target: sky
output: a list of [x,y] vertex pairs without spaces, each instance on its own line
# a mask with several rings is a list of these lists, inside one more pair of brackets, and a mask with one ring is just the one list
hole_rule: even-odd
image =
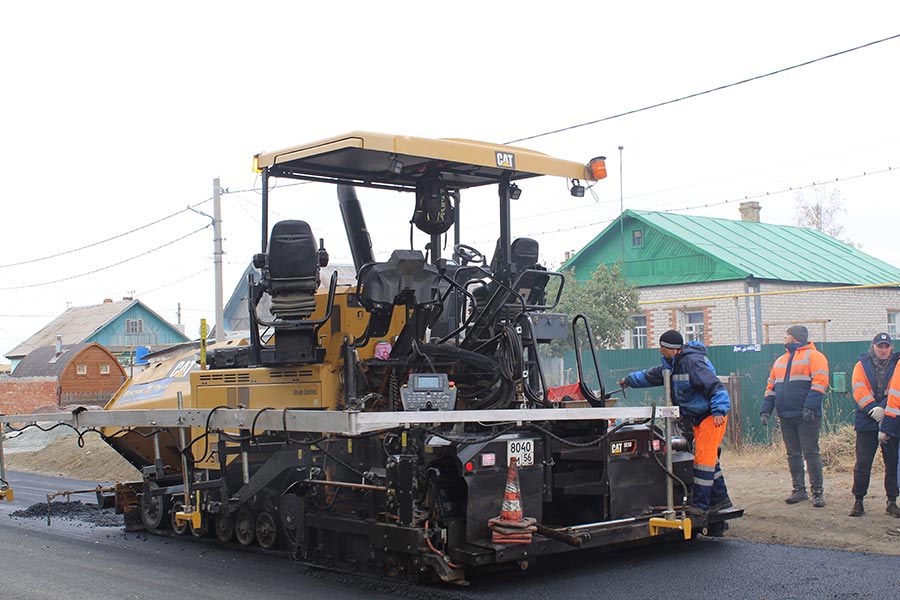
[[[4,5],[0,31],[0,192],[3,201],[0,243],[0,352],[6,353],[69,308],[134,297],[196,339],[201,317],[214,323],[213,179],[221,183],[224,284],[226,300],[261,242],[259,182],[251,168],[253,155],[358,130],[426,137],[462,138],[517,145],[581,163],[604,154],[609,174],[580,199],[571,197],[563,180],[524,181],[522,198],[512,204],[513,236],[538,239],[543,262],[552,267],[593,239],[625,208],[739,219],[738,203],[757,199],[763,223],[794,225],[797,196],[837,195],[844,201],[843,236],[877,258],[900,268],[900,250],[895,241],[900,182],[899,37],[791,69],[784,69],[900,34],[900,4],[886,1],[825,2],[557,2],[553,3],[419,2],[78,2],[32,0]],[[306,220],[328,248],[333,263],[352,263],[333,188],[312,183],[273,190],[270,223],[286,217]],[[359,191],[378,258],[408,246],[412,198],[394,192]],[[494,190],[463,193],[463,241],[490,254],[497,232]]]

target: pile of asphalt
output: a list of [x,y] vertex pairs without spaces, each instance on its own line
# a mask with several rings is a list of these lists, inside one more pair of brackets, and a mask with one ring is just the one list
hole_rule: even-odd
[[123,519],[121,515],[116,515],[113,508],[101,508],[96,504],[86,504],[78,500],[63,501],[46,503],[46,502],[34,504],[25,509],[18,510],[10,513],[11,517],[38,519],[47,519],[49,514],[50,519],[62,519],[83,522],[95,527],[123,527]]

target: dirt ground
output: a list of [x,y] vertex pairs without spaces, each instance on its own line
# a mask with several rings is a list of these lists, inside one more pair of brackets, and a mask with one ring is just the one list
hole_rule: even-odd
[[[886,530],[900,528],[900,520],[884,513],[883,465],[877,456],[868,495],[865,502],[866,512],[860,519],[846,516],[853,502],[851,493],[854,438],[853,430],[848,428],[822,438],[821,446],[825,469],[826,508],[814,508],[809,501],[790,506],[783,501],[792,490],[782,445],[755,446],[740,450],[724,449],[720,461],[734,504],[745,509],[745,517],[732,521],[726,537],[734,539],[788,545],[805,546],[900,555],[900,538],[887,535]],[[46,448],[34,450],[11,439],[3,445],[10,449],[6,454],[7,469],[102,482],[139,480],[139,473],[95,434],[87,434],[83,449],[77,446],[75,436],[68,435],[49,440]]]
[[900,528],[900,521],[885,512],[884,467],[880,454],[876,457],[868,493],[864,503],[866,511],[862,517],[854,518],[847,515],[854,502],[851,492],[855,434],[849,426],[835,433],[823,436],[820,443],[825,471],[825,508],[814,508],[809,500],[790,506],[783,501],[791,492],[791,482],[783,445],[755,446],[738,451],[724,449],[720,460],[727,485],[734,504],[745,509],[744,517],[733,522],[725,537],[744,540],[787,545],[816,547],[900,555],[900,538],[888,535],[887,530]]

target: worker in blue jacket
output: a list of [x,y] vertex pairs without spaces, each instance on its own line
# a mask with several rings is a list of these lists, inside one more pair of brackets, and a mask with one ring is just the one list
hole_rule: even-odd
[[671,397],[683,416],[690,418],[694,432],[693,498],[686,512],[691,516],[705,517],[708,512],[722,510],[732,506],[718,460],[719,448],[725,434],[728,414],[730,410],[730,397],[724,385],[718,378],[714,368],[706,355],[706,348],[701,342],[693,341],[684,344],[682,335],[673,329],[662,334],[659,340],[662,365],[645,370],[633,372],[618,382],[621,387],[647,387],[663,385],[663,370],[671,370]]

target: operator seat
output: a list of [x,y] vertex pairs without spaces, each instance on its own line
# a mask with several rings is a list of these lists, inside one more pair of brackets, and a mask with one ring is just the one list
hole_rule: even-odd
[[[332,276],[325,318],[314,321],[309,319],[316,308],[316,290],[319,285],[319,269],[328,264],[328,255],[322,244],[317,248],[316,239],[306,221],[286,220],[273,225],[267,253],[254,255],[254,264],[261,272],[261,279],[257,284],[251,285],[251,332],[254,357],[253,364],[274,366],[319,363],[324,360],[324,349],[317,346],[317,330],[330,316],[335,279]],[[255,312],[259,302],[266,292],[271,298],[270,312],[275,318],[271,321],[262,320]],[[274,346],[263,345],[259,338],[258,323],[275,329]]]
[[287,220],[276,223],[273,227],[270,238],[269,251],[265,258],[265,264],[261,265],[262,273],[262,282],[270,294],[272,303],[271,310],[272,314],[286,320],[309,318],[315,308],[315,292],[319,285],[320,260],[315,238],[307,222],[296,220]]

